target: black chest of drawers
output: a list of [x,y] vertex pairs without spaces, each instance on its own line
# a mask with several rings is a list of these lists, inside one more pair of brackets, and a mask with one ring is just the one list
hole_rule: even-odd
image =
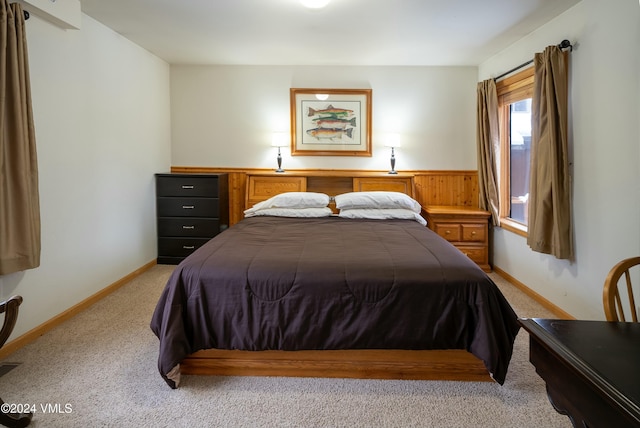
[[156,203],[158,246],[157,264],[178,264],[186,257],[209,240],[228,227],[229,221],[228,174],[156,174]]

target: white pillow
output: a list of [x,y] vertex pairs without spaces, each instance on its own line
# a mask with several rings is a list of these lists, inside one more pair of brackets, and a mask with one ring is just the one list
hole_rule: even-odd
[[327,217],[332,215],[332,211],[329,207],[317,208],[279,208],[266,208],[249,212],[251,210],[245,210],[245,217],[264,216],[291,217],[306,218]]
[[257,210],[268,208],[318,208],[327,207],[330,199],[329,196],[323,193],[309,192],[286,192],[274,196],[264,201],[257,203],[246,211],[251,212]]
[[364,209],[368,208],[391,209],[397,208],[410,210],[417,213],[421,213],[421,207],[418,202],[404,193],[388,191],[371,191],[369,192],[354,192],[346,193],[335,196],[336,207],[339,209]]
[[400,219],[415,220],[424,226],[428,225],[426,221],[420,214],[408,209],[397,208],[393,209],[384,209],[371,208],[367,209],[344,209],[339,211],[339,217],[345,218],[358,219]]

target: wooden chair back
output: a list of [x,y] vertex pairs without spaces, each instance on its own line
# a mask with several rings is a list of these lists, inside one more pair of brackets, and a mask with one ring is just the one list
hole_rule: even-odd
[[21,296],[13,296],[7,300],[0,303],[0,314],[5,313],[4,321],[0,330],[0,348],[4,345],[12,332],[17,320],[19,307],[23,300]]
[[[23,301],[22,297],[16,295],[0,303],[0,314],[4,313],[5,315],[0,332],[0,348],[2,348],[14,329],[18,317],[19,307]],[[31,412],[22,413],[10,412],[12,406],[6,407],[4,402],[0,397],[0,424],[6,427],[13,428],[22,428],[29,425],[33,416]]]
[[[640,268],[633,270],[634,267],[640,265],[640,257],[633,257],[622,260],[612,268],[605,279],[603,291],[603,302],[605,314],[607,321],[619,321],[626,322],[625,311],[623,306],[623,302],[628,303],[631,322],[638,322],[638,307],[635,302],[634,291],[632,285],[632,276],[637,273],[640,274]],[[626,293],[626,298],[621,299],[621,288],[619,284],[622,276],[624,276],[626,285],[622,290]]]

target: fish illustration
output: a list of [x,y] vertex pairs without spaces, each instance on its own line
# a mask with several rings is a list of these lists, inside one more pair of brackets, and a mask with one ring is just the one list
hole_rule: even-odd
[[349,125],[355,128],[356,124],[356,118],[348,119],[341,119],[329,117],[321,117],[319,118],[313,119],[317,127],[322,128],[341,129],[345,129]]
[[309,107],[308,116],[314,116],[316,115],[334,117],[349,117],[353,115],[353,110],[346,109],[336,108],[330,105],[325,108],[326,109],[318,110]]
[[346,134],[349,138],[353,138],[352,137],[353,128],[344,129],[334,128],[314,128],[306,131],[308,135],[317,139],[328,139],[332,140],[337,139],[341,139]]

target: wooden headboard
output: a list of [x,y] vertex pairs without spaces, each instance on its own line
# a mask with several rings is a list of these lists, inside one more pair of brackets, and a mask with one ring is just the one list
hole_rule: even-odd
[[414,176],[410,174],[364,173],[333,171],[322,171],[314,173],[278,173],[252,174],[247,175],[247,182],[245,210],[258,203],[278,194],[286,192],[314,192],[325,193],[332,197],[342,193],[357,191],[393,191],[402,192],[414,198]]

